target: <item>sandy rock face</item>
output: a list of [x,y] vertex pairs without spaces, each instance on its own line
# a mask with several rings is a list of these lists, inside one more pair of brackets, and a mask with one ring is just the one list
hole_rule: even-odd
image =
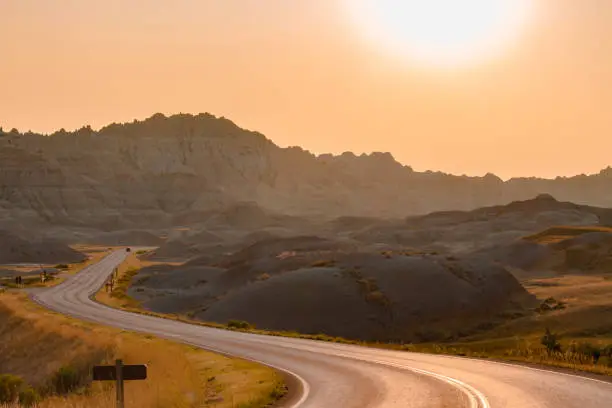
[[0,133],[0,208],[4,211],[31,211],[35,218],[57,223],[86,223],[107,228],[149,226],[163,227],[173,223],[173,218],[196,211],[216,210],[241,201],[255,202],[261,207],[286,214],[340,216],[378,216],[397,217],[443,210],[465,210],[529,198],[539,193],[550,193],[557,199],[612,207],[612,179],[609,168],[598,175],[551,180],[515,179],[505,182],[490,173],[484,177],[462,177],[430,172],[420,173],[400,164],[389,153],[326,155],[316,156],[300,148],[280,148],[258,133],[241,129],[230,121],[207,114],[165,116],[157,114],[144,121],[110,125],[96,132],[87,127],[74,132],[61,131],[48,135]]

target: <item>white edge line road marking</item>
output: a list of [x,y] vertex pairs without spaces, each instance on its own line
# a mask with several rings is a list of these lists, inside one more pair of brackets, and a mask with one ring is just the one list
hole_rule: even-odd
[[415,368],[396,363],[389,362],[385,361],[364,359],[348,355],[338,354],[332,354],[337,356],[379,364],[398,368],[411,371],[420,374],[438,379],[458,389],[466,395],[470,401],[470,408],[491,408],[485,395],[473,387],[459,380],[444,375],[429,371]]
[[600,380],[595,378],[590,377],[551,370],[541,368],[537,368],[524,365],[520,364],[520,362],[516,364],[499,361],[486,360],[477,358],[467,357],[448,355],[437,355],[444,358],[455,359],[469,360],[489,364],[497,364],[521,369],[525,369],[552,374],[559,375],[586,380],[592,381],[612,386],[612,382]]
[[[256,359],[231,355],[234,357],[250,361],[261,364],[285,373],[297,379],[301,385],[302,394],[299,400],[291,406],[285,408],[299,408],[307,399],[310,393],[310,386],[304,378],[294,372]],[[180,339],[181,335],[171,334],[166,334],[162,336],[156,335],[157,337],[164,338],[176,338],[181,343],[224,355],[230,355],[232,354],[208,346],[204,346],[188,341]],[[55,310],[45,302],[41,300],[36,296],[31,297],[33,298],[34,302],[50,310]],[[60,313],[77,319],[82,319],[82,317],[61,312]],[[146,333],[146,331],[134,331],[141,333]],[[95,302],[98,306],[103,304]],[[109,308],[115,311],[119,309]],[[181,322],[184,324],[189,324],[187,323]]]
[[[298,408],[305,402],[308,397],[310,393],[310,386],[304,378],[297,374],[289,370],[255,359],[237,356],[234,357],[250,361],[261,364],[266,366],[286,373],[292,376],[298,380],[301,384],[302,392],[301,398],[297,402],[290,406],[285,408]],[[218,353],[224,355],[232,355],[228,353],[211,347],[198,345],[198,344],[187,341],[181,341],[182,343],[190,345],[195,346],[202,349],[207,350]],[[171,336],[174,337],[179,337],[177,336]]]

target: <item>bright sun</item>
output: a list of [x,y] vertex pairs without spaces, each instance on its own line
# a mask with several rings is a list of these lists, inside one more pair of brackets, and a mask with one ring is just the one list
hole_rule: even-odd
[[485,58],[501,51],[519,36],[527,22],[533,14],[533,0],[343,0],[359,31],[368,39],[374,41],[377,46],[383,46],[392,52],[429,65],[461,65]]

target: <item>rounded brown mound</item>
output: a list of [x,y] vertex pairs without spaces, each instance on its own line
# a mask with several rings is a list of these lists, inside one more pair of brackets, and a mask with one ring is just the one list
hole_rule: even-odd
[[205,310],[197,314],[199,319],[222,322],[234,319],[244,320],[266,329],[295,331],[314,334],[323,333],[330,335],[369,340],[423,340],[447,338],[468,331],[510,309],[519,309],[524,305],[532,303],[532,299],[511,274],[498,265],[467,261],[457,261],[431,256],[408,256],[400,254],[355,253],[338,255],[335,260],[322,267],[300,268],[248,282],[227,292]]
[[293,271],[270,279],[258,281],[232,292],[203,312],[197,315],[199,319],[222,322],[234,319],[246,320],[258,327],[275,330],[285,330],[316,334],[321,333],[356,338],[366,337],[373,338],[383,335],[381,324],[376,321],[377,314],[364,299],[360,293],[358,285],[351,277],[334,268],[308,268]]
[[559,243],[554,246],[566,252],[563,267],[572,270],[590,271],[597,270],[609,270],[612,266],[612,233],[600,232],[591,232]]
[[505,245],[500,245],[483,249],[474,254],[487,260],[497,262],[503,265],[524,270],[529,270],[538,267],[547,261],[553,254],[553,249],[548,246],[520,239]]
[[53,240],[44,239],[30,239],[12,234],[5,231],[0,231],[0,264],[35,263],[51,264],[56,263],[69,263],[82,261],[86,257],[81,253],[76,251],[66,245]]

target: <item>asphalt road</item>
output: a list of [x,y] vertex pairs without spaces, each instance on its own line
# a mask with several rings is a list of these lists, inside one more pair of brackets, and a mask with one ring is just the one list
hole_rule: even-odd
[[79,318],[132,331],[144,332],[264,363],[293,375],[302,388],[288,405],[292,408],[393,408],[397,407],[500,408],[601,408],[612,407],[612,383],[583,377],[507,364],[455,357],[391,351],[299,339],[254,335],[210,328],[116,310],[92,301],[90,297],[99,289],[114,267],[121,263],[127,254],[119,250],[84,270],[59,286],[34,294],[34,300],[50,309]]

